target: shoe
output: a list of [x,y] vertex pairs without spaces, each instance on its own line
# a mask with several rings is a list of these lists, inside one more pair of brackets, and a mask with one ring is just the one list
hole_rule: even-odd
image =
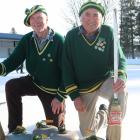
[[36,128],[47,128],[47,125],[45,120],[43,120],[41,121],[36,123]]
[[58,129],[59,134],[66,134],[67,133],[65,128],[65,124],[63,124],[59,126]]
[[87,137],[86,136],[85,140],[105,140],[94,135],[92,135]]
[[101,104],[99,108],[99,110],[102,110],[107,111],[108,109],[106,105],[105,104]]
[[12,134],[18,134],[25,133],[26,129],[23,127],[18,125],[13,131]]
[[103,127],[107,127],[108,121],[108,109],[106,105],[105,104],[101,104],[99,108],[99,111],[97,113],[97,118],[99,122],[98,123],[98,129],[102,128],[101,127],[105,128]]

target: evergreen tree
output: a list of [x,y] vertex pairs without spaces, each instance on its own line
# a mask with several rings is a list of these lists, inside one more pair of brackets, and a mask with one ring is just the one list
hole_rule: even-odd
[[136,20],[138,12],[138,6],[136,2],[132,0],[122,0],[120,1],[121,5],[121,19],[120,30],[121,28],[120,33],[120,37],[121,43],[123,46],[127,57],[130,57],[135,58],[135,52],[137,49],[134,43],[134,41],[137,37],[138,33],[137,28],[138,28]]
[[136,28],[136,35],[138,42],[139,43],[137,47],[139,52],[140,52],[140,5],[138,6],[138,10],[139,12],[137,14],[136,23],[137,27]]

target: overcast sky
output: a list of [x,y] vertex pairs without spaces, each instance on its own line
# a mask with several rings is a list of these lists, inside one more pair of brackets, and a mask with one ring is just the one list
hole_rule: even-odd
[[0,32],[3,33],[8,33],[10,32],[12,27],[15,27],[16,31],[20,34],[24,34],[31,30],[31,28],[24,25],[23,21],[25,17],[25,9],[28,8],[30,9],[33,6],[37,4],[41,4],[45,6],[46,7],[49,18],[49,26],[56,30],[56,31],[62,33],[60,34],[64,34],[66,32],[65,26],[66,28],[65,23],[63,19],[62,13],[64,6],[64,1],[66,0],[1,0],[0,9]]

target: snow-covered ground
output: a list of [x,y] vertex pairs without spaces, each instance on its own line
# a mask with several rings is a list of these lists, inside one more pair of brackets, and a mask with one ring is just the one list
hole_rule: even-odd
[[[126,116],[123,123],[123,140],[132,140],[139,139],[139,131],[140,121],[139,123],[140,113],[139,109],[140,105],[140,59],[137,59],[133,60],[129,60],[128,63],[128,81],[127,83],[129,96],[128,97],[128,104]],[[23,97],[23,124],[27,129],[28,130],[32,130],[34,127],[35,123],[41,120],[44,120],[45,118],[42,106],[38,98],[34,97],[26,96],[27,97]],[[66,101],[66,126],[68,130],[72,130],[77,131],[80,136],[79,130],[79,126],[78,115],[74,108],[73,102],[68,98]],[[12,78],[17,77],[24,75],[25,74],[18,74],[14,71],[5,77],[0,77],[0,102],[2,102],[6,101],[5,98],[5,93],[4,88],[6,81]],[[0,105],[0,120],[4,130],[6,134],[7,132],[7,124],[8,116],[6,103],[2,105]],[[102,102],[106,102],[102,99],[101,98],[98,104]],[[2,59],[0,59],[1,63]],[[101,134],[104,134],[105,130],[104,132]]]

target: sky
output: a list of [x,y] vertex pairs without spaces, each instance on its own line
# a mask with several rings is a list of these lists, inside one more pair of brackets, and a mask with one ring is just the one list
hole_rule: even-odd
[[70,28],[71,30],[70,24],[68,24],[64,18],[66,17],[64,16],[69,16],[70,18],[70,13],[68,5],[68,0],[1,0],[0,9],[0,33],[10,33],[13,26],[15,28],[17,33],[20,34],[24,34],[32,30],[30,27],[26,27],[23,22],[26,15],[25,14],[25,9],[28,8],[30,8],[29,9],[35,5],[40,4],[41,4],[45,7],[48,14],[49,21],[48,22],[49,26],[55,30],[63,35],[65,35]]
[[25,17],[25,9],[28,8],[30,9],[33,6],[37,4],[43,4],[46,9],[48,14],[49,20],[49,26],[53,28],[56,31],[62,34],[65,34],[67,27],[65,21],[63,17],[63,13],[65,5],[65,0],[2,0],[0,6],[0,20],[1,18],[0,25],[0,33],[8,33],[10,32],[12,27],[14,27],[15,28],[17,33],[22,34],[24,34],[30,31],[31,31],[31,29],[30,27],[26,27],[23,22]]

